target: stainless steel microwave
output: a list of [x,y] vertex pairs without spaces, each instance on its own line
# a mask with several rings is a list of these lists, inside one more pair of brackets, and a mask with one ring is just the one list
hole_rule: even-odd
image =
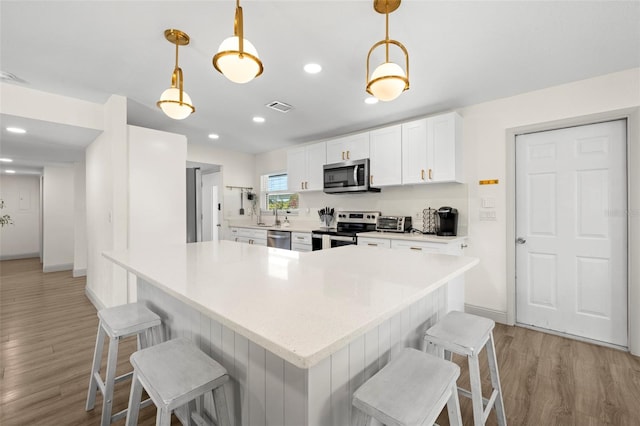
[[325,193],[343,193],[366,192],[379,192],[380,189],[370,187],[369,159],[362,159],[337,163],[327,164],[323,166],[323,188]]

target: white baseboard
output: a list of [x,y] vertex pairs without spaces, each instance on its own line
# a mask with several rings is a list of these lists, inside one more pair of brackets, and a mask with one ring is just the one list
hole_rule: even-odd
[[43,267],[43,271],[44,273],[55,272],[73,270],[73,264],[59,264],[57,265],[53,265],[45,266]]
[[25,253],[27,254],[6,255],[4,255],[0,256],[0,261],[9,260],[14,260],[32,258],[37,258],[39,257],[39,253]]
[[85,287],[85,295],[94,306],[96,310],[100,310],[105,308],[106,307],[100,300],[97,296],[89,287]]
[[77,277],[87,276],[87,272],[86,268],[79,268],[77,269],[73,269],[73,271],[72,275],[74,278]]
[[495,310],[469,304],[465,304],[465,312],[468,313],[488,318],[498,323],[505,324],[509,325],[507,319],[507,313],[505,312]]

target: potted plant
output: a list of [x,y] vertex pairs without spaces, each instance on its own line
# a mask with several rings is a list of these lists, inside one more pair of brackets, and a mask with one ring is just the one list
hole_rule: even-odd
[[[13,220],[11,219],[10,215],[5,214],[5,215],[0,216],[0,227],[4,227],[6,225],[13,224]],[[0,199],[0,209],[3,209],[4,207],[4,200]]]

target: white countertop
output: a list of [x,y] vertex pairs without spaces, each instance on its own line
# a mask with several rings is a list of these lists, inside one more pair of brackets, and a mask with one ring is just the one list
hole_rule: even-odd
[[476,258],[402,251],[384,251],[374,248],[353,245],[327,250],[304,253],[226,241],[175,245],[150,249],[103,253],[107,258],[300,368],[309,368],[356,338],[478,263]]
[[412,232],[404,233],[403,233],[372,231],[372,232],[357,233],[357,237],[370,238],[380,238],[394,240],[403,240],[424,242],[445,243],[445,244],[459,241],[463,241],[468,238],[465,236],[441,236],[425,234],[411,233]]
[[288,226],[263,225],[231,223],[228,228],[246,228],[251,229],[272,230],[311,233],[315,229],[319,229],[320,225],[315,226],[307,224],[291,224]]

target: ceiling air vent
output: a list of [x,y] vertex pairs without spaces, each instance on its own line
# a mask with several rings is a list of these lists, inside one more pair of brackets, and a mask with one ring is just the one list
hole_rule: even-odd
[[266,105],[267,107],[283,113],[285,113],[289,112],[289,111],[294,108],[290,105],[279,101],[274,101],[267,104]]

